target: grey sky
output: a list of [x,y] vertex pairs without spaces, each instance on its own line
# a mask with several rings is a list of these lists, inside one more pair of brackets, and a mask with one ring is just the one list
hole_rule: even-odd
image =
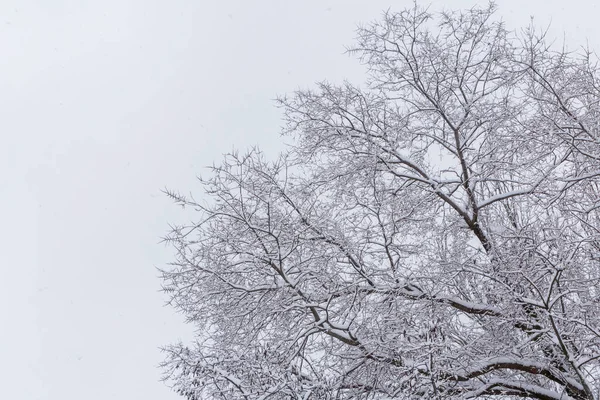
[[[186,217],[158,191],[165,186],[182,191],[198,189],[193,178],[227,150],[258,144],[272,154],[279,148],[279,115],[270,99],[318,80],[361,79],[361,67],[342,52],[352,41],[357,22],[375,19],[383,9],[410,6],[410,1],[247,1],[51,0],[28,1],[6,0],[0,1],[0,208],[2,215],[0,277],[0,399],[133,399],[156,400],[180,399],[159,382],[160,345],[191,337],[191,330],[172,309],[162,307],[164,300],[154,266],[163,266],[170,258],[170,249],[156,244],[170,223]],[[531,1],[499,0],[499,13],[510,26],[523,26],[534,13],[543,24],[552,18],[554,34],[565,32],[569,43],[584,44],[587,37],[591,47],[600,51],[600,29],[597,22],[598,8],[595,1]],[[449,8],[470,6],[477,2],[457,0],[438,2]]]

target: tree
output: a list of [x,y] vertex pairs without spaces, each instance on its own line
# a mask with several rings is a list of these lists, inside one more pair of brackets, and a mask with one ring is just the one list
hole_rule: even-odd
[[175,202],[198,211],[198,221],[174,228],[166,239],[175,246],[177,259],[164,272],[164,286],[172,302],[198,329],[197,344],[169,346],[163,368],[177,391],[189,399],[463,399],[471,398],[600,399],[600,76],[594,55],[588,50],[573,52],[552,45],[544,32],[531,27],[515,33],[494,18],[495,6],[464,11],[435,13],[417,6],[399,13],[385,12],[381,21],[359,28],[357,44],[349,50],[369,69],[365,85],[320,83],[315,90],[299,91],[278,101],[285,114],[285,133],[293,142],[277,160],[268,160],[256,149],[244,154],[230,153],[202,184],[211,201],[202,202],[168,191]]

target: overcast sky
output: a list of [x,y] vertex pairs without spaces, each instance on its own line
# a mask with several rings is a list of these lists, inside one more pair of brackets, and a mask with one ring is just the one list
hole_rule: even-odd
[[[191,329],[173,309],[165,308],[156,267],[164,266],[171,256],[171,250],[157,243],[171,223],[186,217],[159,192],[166,186],[183,192],[198,190],[194,177],[228,150],[258,144],[272,154],[280,149],[279,114],[271,99],[322,79],[361,81],[362,68],[343,51],[353,41],[355,24],[375,19],[385,8],[402,9],[412,1],[323,1],[85,0],[0,0],[0,211],[2,219],[0,235],[0,398],[32,400],[117,399],[171,400],[180,399],[159,381],[160,345],[192,338]],[[543,25],[553,20],[553,34],[564,34],[572,45],[588,43],[600,52],[599,10],[594,1],[548,1],[498,0],[499,12],[510,27],[524,26],[533,14]],[[431,2],[450,8],[472,6],[476,1]]]

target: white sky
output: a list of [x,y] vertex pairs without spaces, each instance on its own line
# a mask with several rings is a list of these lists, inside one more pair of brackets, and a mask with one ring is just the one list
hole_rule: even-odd
[[[0,0],[0,14],[0,234],[0,398],[32,400],[115,399],[174,400],[179,398],[159,381],[159,346],[191,337],[191,330],[173,310],[165,307],[155,266],[163,266],[171,257],[170,249],[157,244],[170,222],[180,221],[185,216],[158,191],[165,186],[182,191],[197,190],[194,177],[233,146],[243,149],[256,143],[273,153],[279,148],[279,115],[271,99],[319,80],[361,79],[361,67],[342,51],[353,42],[355,24],[375,19],[384,8],[402,9],[412,1],[280,1],[37,0]],[[552,18],[554,33],[566,32],[568,43],[584,44],[587,37],[592,48],[600,50],[599,11],[595,1],[549,1],[499,0],[500,13],[510,26],[526,25],[531,14],[545,24]],[[438,3],[450,8],[471,6],[477,2],[455,0]]]

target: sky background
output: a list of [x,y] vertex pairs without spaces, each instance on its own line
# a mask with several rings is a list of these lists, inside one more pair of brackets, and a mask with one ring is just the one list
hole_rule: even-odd
[[[113,399],[180,400],[160,380],[161,345],[192,338],[192,330],[174,310],[165,306],[156,267],[166,266],[173,253],[158,241],[167,231],[169,222],[183,222],[189,217],[161,194],[162,187],[199,193],[195,177],[230,149],[259,145],[272,155],[282,148],[279,136],[280,116],[272,98],[324,79],[336,82],[346,78],[361,83],[363,68],[344,52],[344,47],[353,43],[355,25],[377,18],[385,8],[402,9],[412,1],[312,1],[59,0],[0,0],[0,264],[0,398],[15,400],[98,400]],[[510,27],[523,27],[533,14],[542,26],[552,21],[552,33],[574,46],[587,43],[600,52],[599,8],[594,1],[498,1],[499,13]],[[448,8],[469,7],[478,2],[456,0],[430,3]]]

